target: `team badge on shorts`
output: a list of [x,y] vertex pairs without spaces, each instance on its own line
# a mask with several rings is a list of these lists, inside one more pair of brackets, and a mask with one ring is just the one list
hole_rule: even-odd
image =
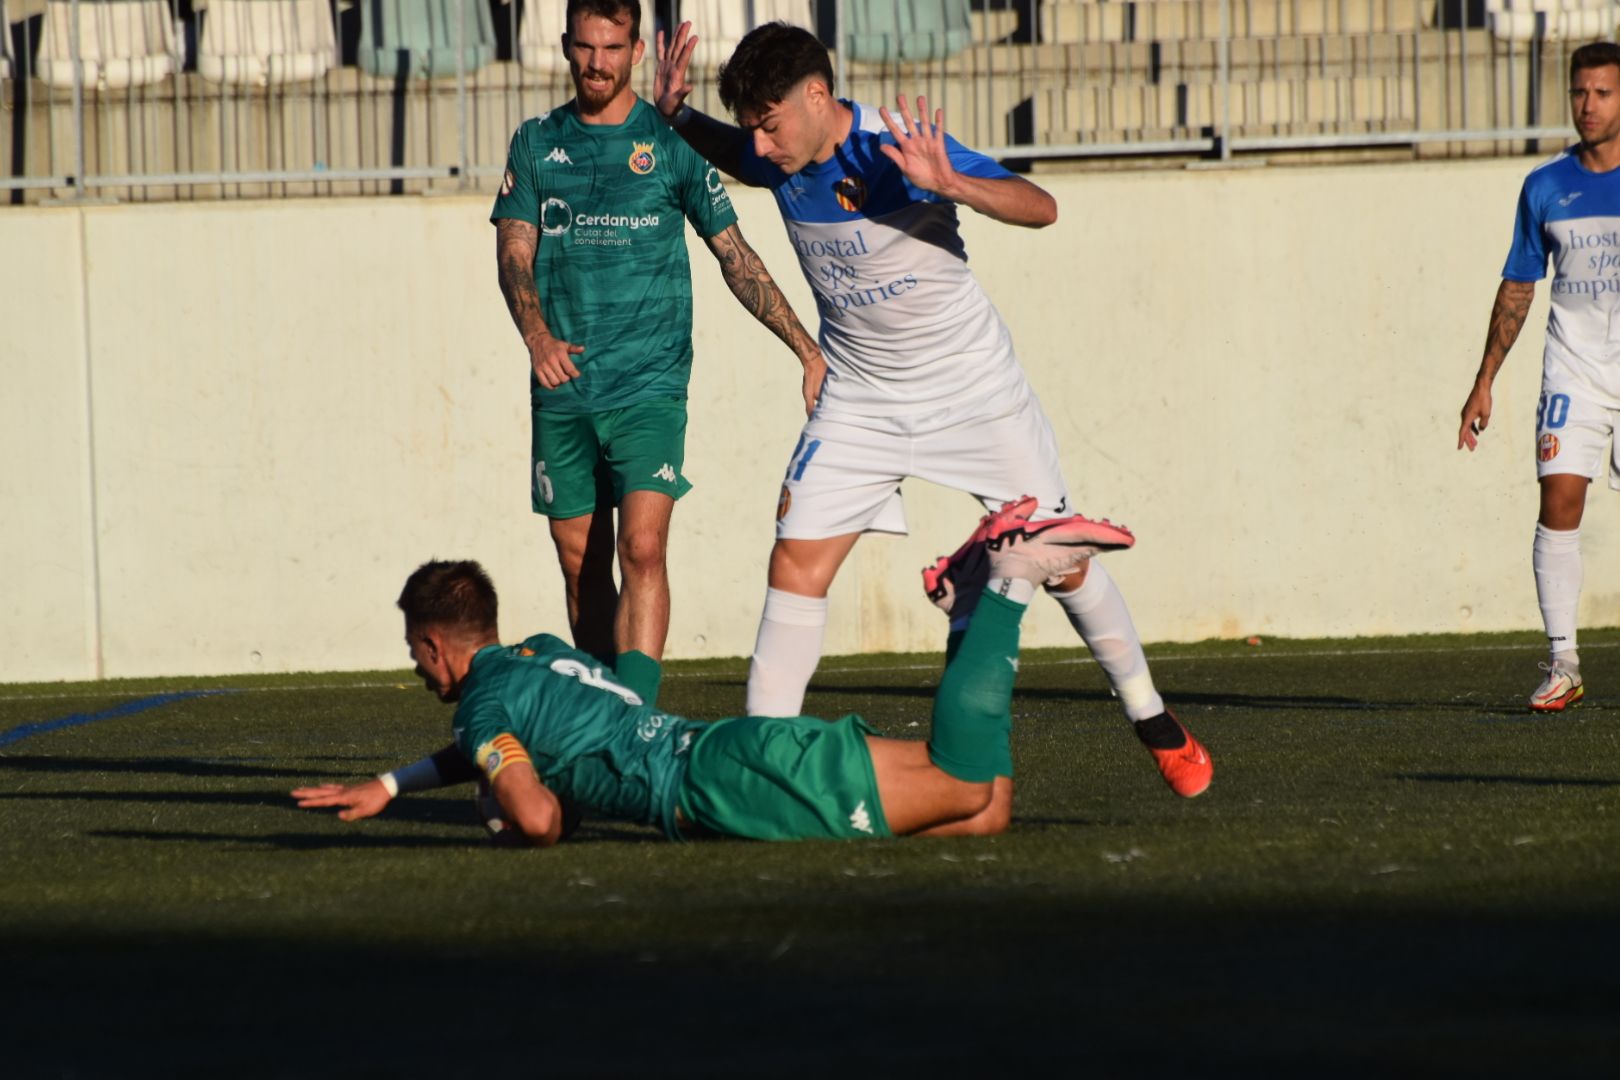
[[633,172],[639,175],[646,175],[653,171],[656,165],[656,159],[654,153],[655,143],[633,143],[634,149],[628,160],[628,165]]
[[863,181],[856,177],[844,177],[833,184],[833,191],[840,206],[847,212],[858,212],[864,204],[868,192]]
[[776,517],[778,521],[783,521],[791,506],[791,493],[785,484],[782,488],[779,498]]
[[1541,462],[1547,462],[1553,460],[1558,454],[1560,450],[1560,443],[1558,437],[1550,433],[1542,434],[1538,442],[1538,457]]

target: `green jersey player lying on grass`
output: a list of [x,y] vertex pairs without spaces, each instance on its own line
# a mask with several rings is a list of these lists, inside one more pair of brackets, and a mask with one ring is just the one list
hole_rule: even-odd
[[508,834],[538,846],[551,846],[564,836],[565,805],[594,815],[658,826],[670,839],[704,833],[765,840],[991,834],[1005,830],[1011,810],[1010,704],[1023,613],[1038,584],[1071,571],[1093,554],[1134,544],[1128,530],[1077,516],[1030,522],[1035,500],[1024,498],[987,517],[945,567],[954,618],[972,609],[967,625],[950,644],[927,743],[878,737],[857,715],[840,719],[740,717],[705,723],[668,714],[644,704],[589,656],[544,633],[509,647],[498,642],[496,590],[476,562],[429,562],[411,574],[399,599],[417,675],[444,701],[458,703],[453,722],[457,755],[445,753],[363,784],[308,787],[292,792],[301,807],[344,807],[340,816],[351,820],[378,814],[401,789],[472,778],[467,761],[487,780]]

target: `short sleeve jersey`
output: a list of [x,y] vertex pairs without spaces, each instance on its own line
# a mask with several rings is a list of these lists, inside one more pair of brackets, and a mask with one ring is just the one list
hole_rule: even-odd
[[[968,267],[954,203],[912,185],[879,148],[895,144],[875,108],[845,101],[855,114],[851,132],[831,158],[790,175],[746,149],[740,179],[771,189],[821,314],[819,339],[829,367],[820,413],[888,416],[930,411],[1022,381],[1006,325]],[[1013,175],[994,161],[946,137],[952,165],[966,176],[1002,179]]]
[[1525,283],[1545,278],[1550,258],[1554,270],[1544,355],[1544,384],[1563,390],[1576,390],[1595,403],[1611,409],[1620,408],[1620,170],[1599,174],[1583,168],[1574,152],[1568,149],[1534,169],[1523,182],[1512,244],[1502,277]]
[[693,737],[705,724],[665,714],[641,703],[633,692],[614,682],[597,661],[551,635],[541,633],[516,646],[487,646],[475,655],[454,718],[455,744],[487,774],[498,769],[501,736],[512,736],[525,748],[544,784],[556,794],[605,817],[658,826],[671,838],[676,838],[675,805]]
[[605,411],[659,398],[686,396],[692,360],[692,291],[684,228],[688,220],[703,239],[719,234],[737,220],[719,172],[679,137],[639,98],[622,125],[599,125],[582,123],[573,101],[521,125],[511,141],[505,175],[490,220],[513,219],[537,224],[540,234],[533,268],[544,316],[553,335],[586,350],[573,358],[581,375],[551,391],[531,376],[531,394],[535,407],[574,414]]

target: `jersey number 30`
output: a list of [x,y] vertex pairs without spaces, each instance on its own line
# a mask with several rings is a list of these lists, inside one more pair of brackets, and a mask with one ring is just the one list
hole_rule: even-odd
[[1570,402],[1569,396],[1561,393],[1549,394],[1544,392],[1539,399],[1537,414],[1537,429],[1555,430],[1564,427],[1567,421]]

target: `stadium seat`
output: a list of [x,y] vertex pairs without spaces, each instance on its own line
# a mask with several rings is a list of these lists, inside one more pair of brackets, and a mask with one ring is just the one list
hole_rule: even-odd
[[[767,22],[780,21],[814,30],[813,0],[682,0],[679,17],[691,20],[699,40],[693,62],[699,68],[715,70],[730,57],[741,38],[754,28]],[[891,4],[897,0],[883,0]]]
[[11,56],[10,41],[11,37],[10,22],[6,12],[5,0],[0,0],[0,80],[12,78],[14,67]]
[[1602,8],[1569,8],[1561,10],[1520,10],[1487,12],[1487,25],[1493,36],[1502,41],[1525,42],[1548,40],[1588,40],[1599,37],[1609,38],[1620,19],[1620,9],[1607,4]]
[[[1122,41],[1185,40],[1217,40],[1220,36],[1220,0],[1041,0],[1039,12],[1040,41],[1051,44]],[[1410,32],[1433,24],[1437,5],[1433,0],[1268,0],[1252,3],[1231,3],[1228,10],[1228,34],[1235,39],[1319,35]]]
[[524,6],[521,18],[518,52],[521,66],[527,70],[548,73],[562,72],[568,70],[568,62],[561,49],[560,39],[566,30],[565,4],[544,0],[529,0]]
[[[78,7],[79,50],[83,85],[92,90],[119,89],[161,81],[180,68],[175,20],[167,0],[80,0]],[[74,84],[73,35],[73,9],[69,0],[52,0],[47,4],[35,72],[41,80],[52,87],[70,87]]]
[[362,71],[380,78],[404,78],[425,79],[451,77],[457,74],[456,21],[459,7],[463,34],[462,69],[470,75],[493,61],[494,35],[492,16],[486,0],[360,0],[361,24],[357,60]]
[[843,40],[844,55],[853,60],[876,63],[899,62],[923,62],[945,58],[959,53],[972,43],[972,25],[969,0],[845,0],[840,34]]
[[334,65],[336,47],[332,13],[327,0],[208,0],[198,47],[198,70],[204,78],[221,83],[257,85],[315,80]]

